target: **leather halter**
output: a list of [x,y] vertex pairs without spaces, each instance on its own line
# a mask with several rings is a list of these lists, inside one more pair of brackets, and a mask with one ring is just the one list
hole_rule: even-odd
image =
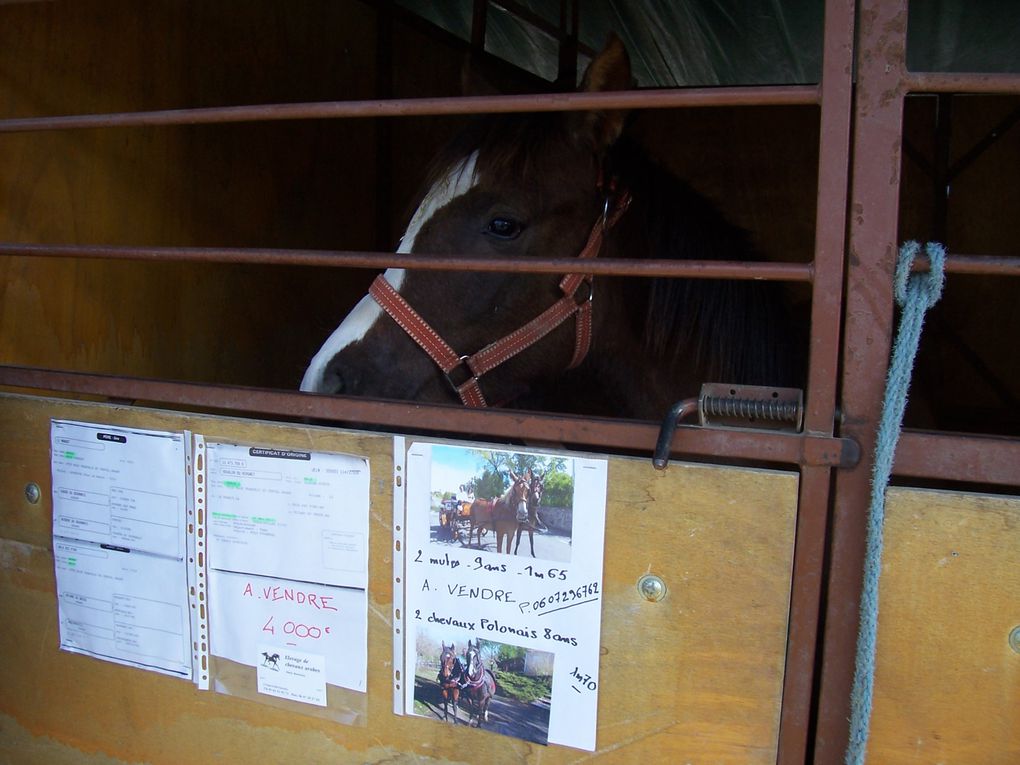
[[[593,274],[571,273],[562,276],[559,286],[563,296],[542,313],[516,330],[471,355],[459,355],[442,338],[380,274],[371,285],[369,293],[386,313],[425,351],[441,370],[466,406],[480,408],[488,406],[479,384],[480,377],[536,343],[569,318],[576,315],[574,352],[567,369],[579,366],[590,348],[592,321]],[[624,190],[611,201],[607,196],[604,211],[595,223],[584,247],[577,256],[578,260],[593,259],[599,255],[605,232],[614,226],[630,205],[630,194]],[[583,283],[588,290],[578,298],[577,293]]]

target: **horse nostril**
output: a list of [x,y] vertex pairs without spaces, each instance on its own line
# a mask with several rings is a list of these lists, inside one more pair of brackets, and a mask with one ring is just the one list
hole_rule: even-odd
[[322,381],[322,392],[338,395],[343,395],[349,391],[349,382],[338,365],[332,363],[328,365],[323,374]]

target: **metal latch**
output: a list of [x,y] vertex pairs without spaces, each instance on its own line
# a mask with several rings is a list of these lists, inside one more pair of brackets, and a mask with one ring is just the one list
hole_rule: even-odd
[[662,422],[653,457],[653,464],[656,469],[665,469],[668,464],[671,444],[676,429],[680,422],[697,412],[701,426],[762,429],[799,432],[803,425],[803,392],[799,389],[713,383],[706,383],[702,387],[698,398],[681,400],[672,407]]

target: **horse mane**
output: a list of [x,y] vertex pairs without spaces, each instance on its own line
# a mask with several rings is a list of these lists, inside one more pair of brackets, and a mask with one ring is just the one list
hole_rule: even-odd
[[[634,304],[648,306],[635,328],[649,362],[665,375],[681,367],[697,369],[703,381],[769,385],[795,385],[799,379],[793,352],[793,329],[780,285],[767,282],[694,279],[642,278],[629,297]],[[618,247],[613,257],[754,261],[761,260],[746,231],[730,223],[713,203],[651,159],[644,149],[625,134],[609,150],[603,169],[631,192],[633,202],[610,238],[627,247]],[[479,166],[499,177],[521,181],[539,175],[561,146],[571,139],[567,120],[557,113],[487,115],[473,120],[435,158],[426,184],[430,186],[477,150]]]
[[[682,364],[700,369],[705,380],[748,384],[787,385],[795,381],[791,339],[792,330],[781,290],[774,282],[656,278],[647,280],[647,297],[641,337],[651,360],[670,369]],[[631,191],[634,202],[622,221],[628,226],[627,234],[642,245],[616,255],[626,258],[635,252],[651,258],[752,261],[762,260],[746,231],[730,223],[713,203],[655,162],[635,143],[625,136],[609,151],[608,166]]]

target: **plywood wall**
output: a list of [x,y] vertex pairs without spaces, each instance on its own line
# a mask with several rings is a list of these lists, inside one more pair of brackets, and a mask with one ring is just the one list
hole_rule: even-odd
[[[5,672],[0,688],[0,760],[23,763],[341,762],[576,762],[588,753],[557,746],[544,747],[475,729],[392,714],[392,440],[384,436],[102,405],[0,395],[0,610],[6,624],[0,635]],[[51,537],[49,421],[54,417],[167,429],[191,428],[210,437],[260,445],[345,451],[371,459],[368,693],[364,699],[364,727],[347,726],[236,697],[197,691],[187,682],[59,651]],[[664,473],[653,470],[648,460],[609,458],[597,746],[599,759],[608,762],[774,763],[784,670],[797,482],[793,473],[674,464]],[[664,600],[649,603],[637,590],[637,580],[650,571],[662,577],[669,589]],[[24,485],[32,480],[43,488],[43,501],[35,506],[24,499]]]
[[898,488],[889,490],[880,595],[880,607],[873,714],[868,760],[892,765],[951,762],[1003,765],[1020,761],[1020,541],[1020,498]]

